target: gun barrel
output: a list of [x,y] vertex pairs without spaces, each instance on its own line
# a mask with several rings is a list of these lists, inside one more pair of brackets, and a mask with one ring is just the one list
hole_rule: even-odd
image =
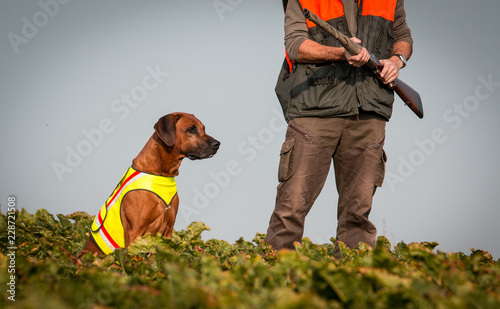
[[303,12],[306,19],[310,19],[311,17],[311,13],[308,9],[304,9]]
[[360,53],[363,47],[356,43],[351,40],[345,35],[329,24],[325,21],[314,14],[307,9],[304,9],[303,12],[305,17],[312,22],[332,36],[339,41],[344,48],[352,55],[356,55]]

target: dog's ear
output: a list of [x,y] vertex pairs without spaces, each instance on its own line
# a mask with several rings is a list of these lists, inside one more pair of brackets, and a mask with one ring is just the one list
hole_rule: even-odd
[[176,136],[176,124],[179,119],[182,116],[178,114],[168,114],[159,119],[157,123],[155,124],[154,128],[156,132],[161,139],[166,145],[170,147],[174,145]]

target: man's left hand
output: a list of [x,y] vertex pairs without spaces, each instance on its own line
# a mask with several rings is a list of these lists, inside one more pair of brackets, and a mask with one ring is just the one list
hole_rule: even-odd
[[399,75],[400,63],[400,59],[396,57],[394,58],[387,59],[383,60],[379,60],[383,66],[383,68],[380,74],[381,79],[384,84],[388,84],[395,80]]

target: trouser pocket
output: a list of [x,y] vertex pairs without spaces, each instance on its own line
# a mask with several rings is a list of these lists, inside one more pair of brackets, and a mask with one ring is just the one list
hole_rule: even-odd
[[384,150],[382,152],[382,156],[380,160],[379,167],[378,165],[377,173],[375,181],[375,186],[380,187],[382,186],[385,176],[386,168],[387,156]]
[[287,180],[291,177],[292,173],[293,155],[293,151],[295,140],[293,139],[289,139],[284,142],[281,149],[280,154],[280,160],[278,174],[278,181],[283,182]]

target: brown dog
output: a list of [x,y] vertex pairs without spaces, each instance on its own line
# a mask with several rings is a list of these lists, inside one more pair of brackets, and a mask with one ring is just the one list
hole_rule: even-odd
[[[124,176],[117,187],[94,220],[89,238],[79,257],[88,252],[96,252],[100,254],[107,254],[120,247],[127,247],[138,237],[148,234],[160,234],[166,237],[171,237],[179,203],[174,177],[178,175],[181,162],[186,157],[192,160],[210,158],[217,152],[220,142],[205,133],[205,127],[194,115],[183,113],[174,113],[161,117],[154,127],[155,131],[140,153],[132,162],[132,167]],[[167,191],[173,188],[173,192]]]

